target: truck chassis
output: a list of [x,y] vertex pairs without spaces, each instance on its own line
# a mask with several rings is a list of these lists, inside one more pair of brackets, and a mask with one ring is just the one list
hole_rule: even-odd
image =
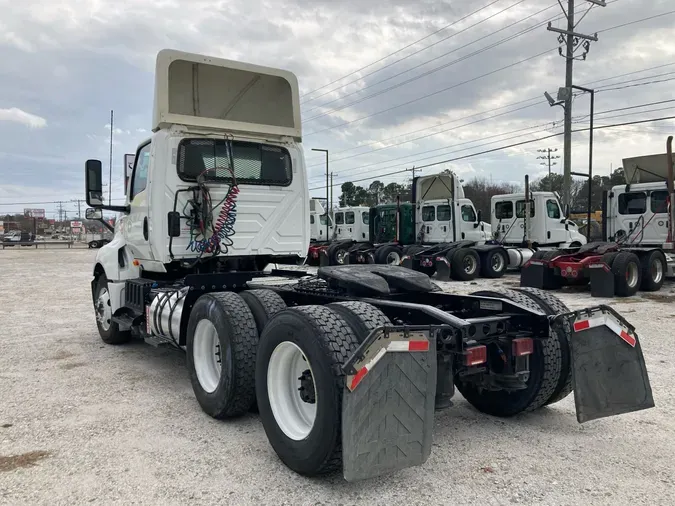
[[591,295],[597,297],[632,296],[640,290],[647,291],[659,291],[666,276],[673,276],[673,264],[661,248],[639,247],[623,247],[616,243],[594,242],[576,249],[543,251],[537,252],[521,271],[521,286],[550,290],[559,289],[563,286],[590,284]]
[[[299,474],[314,475],[341,470],[348,481],[368,478],[425,462],[430,454],[434,411],[451,406],[456,387],[475,408],[492,415],[508,417],[557,402],[574,390],[578,422],[654,406],[651,391],[636,330],[610,307],[600,306],[572,312],[549,293],[529,288],[485,291],[464,297],[440,292],[426,275],[400,267],[376,265],[321,267],[316,277],[295,271],[190,273],[171,279],[136,278],[125,281],[125,304],[111,315],[105,275],[100,271],[92,282],[92,294],[99,332],[106,343],[121,344],[136,336],[155,346],[170,345],[186,350],[188,371],[195,395],[204,412],[217,419],[240,416],[257,406],[268,439],[283,462]],[[283,277],[282,284],[272,285],[270,276]]]

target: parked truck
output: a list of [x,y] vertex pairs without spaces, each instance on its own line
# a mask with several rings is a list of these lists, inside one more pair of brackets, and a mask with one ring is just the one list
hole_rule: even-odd
[[207,414],[219,420],[243,415],[256,406],[268,441],[283,463],[296,472],[309,476],[340,470],[347,480],[368,478],[425,462],[431,452],[435,410],[450,407],[455,388],[479,411],[506,418],[560,401],[574,390],[578,422],[653,407],[653,398],[636,329],[611,307],[599,306],[570,311],[554,296],[538,290],[487,290],[468,296],[439,292],[425,274],[390,265],[350,265],[319,268],[318,275],[274,270],[270,274],[283,277],[283,284],[273,286],[263,270],[271,262],[305,256],[310,240],[308,183],[303,150],[297,77],[288,71],[166,49],[157,55],[152,136],[138,147],[124,206],[103,204],[101,161],[88,159],[85,169],[87,217],[98,218],[104,209],[121,213],[113,240],[98,250],[92,273],[92,301],[98,332],[104,342],[116,346],[137,338],[157,346],[174,346],[186,351],[187,370],[197,402]]
[[306,260],[306,263],[310,265],[319,265],[321,253],[329,247],[334,234],[334,227],[332,222],[332,218],[326,211],[317,199],[310,199],[310,243]]
[[640,291],[659,291],[666,277],[675,277],[675,252],[673,248],[673,218],[671,204],[673,196],[672,152],[672,138],[668,138],[666,154],[642,156],[623,160],[626,184],[614,186],[611,190],[603,192],[602,227],[603,241],[590,243],[578,249],[558,249],[535,255],[521,274],[521,285],[547,289],[556,289],[566,285],[579,285],[590,284],[591,294],[599,297],[630,296]]

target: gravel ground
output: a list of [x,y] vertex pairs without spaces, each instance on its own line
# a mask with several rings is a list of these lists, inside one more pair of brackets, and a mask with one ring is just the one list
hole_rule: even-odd
[[[563,292],[559,295],[572,309],[609,301],[634,324],[641,338],[657,406],[653,409],[580,425],[575,421],[573,397],[535,413],[503,421],[476,412],[458,394],[456,406],[436,416],[433,453],[425,465],[371,481],[349,484],[339,476],[308,480],[289,471],[276,457],[255,414],[222,423],[203,414],[194,398],[181,352],[153,348],[141,343],[119,347],[105,346],[98,337],[90,301],[91,267],[95,250],[8,250],[0,252],[0,504],[229,504],[320,505],[381,504],[392,505],[471,504],[496,505],[516,503],[562,505],[675,504],[675,399],[670,388],[675,378],[674,361],[675,285],[669,284],[657,295],[610,301],[594,300],[586,293]],[[493,286],[517,286],[517,277],[511,275],[501,280],[472,283],[442,283],[444,290],[465,293]]]

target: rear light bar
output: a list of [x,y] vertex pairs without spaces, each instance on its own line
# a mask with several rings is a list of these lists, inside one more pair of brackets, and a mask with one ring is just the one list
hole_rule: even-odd
[[470,347],[465,349],[464,360],[464,365],[469,367],[479,365],[487,362],[487,348],[484,344],[479,346]]
[[513,356],[523,356],[528,355],[534,353],[534,340],[529,338],[517,338],[512,341],[512,352]]

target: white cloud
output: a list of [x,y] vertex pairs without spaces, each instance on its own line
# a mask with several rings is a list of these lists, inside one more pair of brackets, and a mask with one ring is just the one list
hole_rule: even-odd
[[0,121],[6,121],[20,123],[32,128],[43,128],[47,126],[47,122],[45,118],[26,112],[21,109],[14,107],[7,109],[0,109]]

